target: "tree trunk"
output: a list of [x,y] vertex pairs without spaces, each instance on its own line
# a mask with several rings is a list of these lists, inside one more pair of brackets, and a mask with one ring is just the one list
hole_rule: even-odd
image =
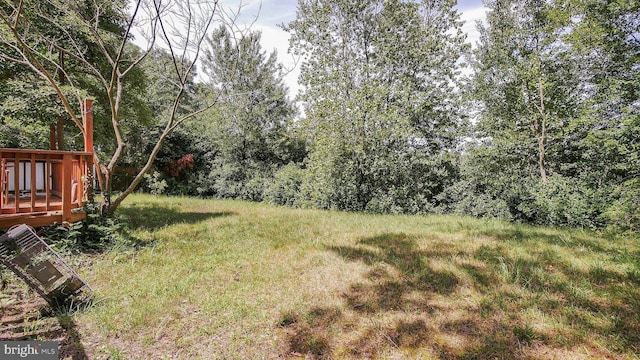
[[63,115],[58,115],[57,118],[57,125],[56,123],[57,131],[57,150],[65,151],[64,138],[64,120],[62,116]]

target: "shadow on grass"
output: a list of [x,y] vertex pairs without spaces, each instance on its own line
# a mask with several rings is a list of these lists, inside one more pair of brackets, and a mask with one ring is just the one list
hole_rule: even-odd
[[[454,297],[461,281],[454,273],[432,267],[429,263],[430,259],[450,257],[451,253],[446,249],[423,250],[418,247],[415,238],[405,234],[384,234],[379,236],[360,239],[355,247],[337,246],[327,248],[349,261],[359,261],[371,266],[365,277],[370,281],[351,284],[342,296],[348,315],[338,309],[313,308],[302,314],[285,315],[279,325],[285,329],[289,352],[313,358],[328,358],[345,356],[360,358],[383,357],[386,350],[429,348],[432,355],[443,358],[458,358],[460,347],[444,343],[435,335],[444,333],[459,338],[481,338],[486,334],[495,333],[504,325],[496,322],[488,332],[486,326],[480,327],[471,319],[449,322],[441,327],[429,320],[441,315],[446,310],[432,299]],[[516,358],[517,346],[512,337],[505,336],[493,341],[492,348],[486,348],[481,356],[494,356],[506,358]],[[478,274],[487,284],[491,282],[490,275]],[[461,349],[466,349],[467,345],[463,343]],[[308,344],[323,345],[313,347]],[[332,314],[329,318],[324,314]]]
[[[474,257],[489,264],[497,275],[501,283],[516,285],[531,297],[531,301],[524,305],[552,315],[560,322],[578,330],[565,332],[562,336],[573,341],[581,341],[580,331],[586,331],[611,339],[616,348],[632,349],[636,354],[640,349],[640,290],[637,279],[633,278],[634,271],[626,274],[608,269],[597,261],[582,270],[574,266],[567,260],[547,249],[526,258],[510,255],[506,244],[492,247],[483,246],[474,253]],[[496,301],[490,306],[493,312],[501,310],[496,304],[502,296],[494,291],[492,296]],[[524,310],[521,303],[519,311]],[[605,249],[600,255],[606,255]],[[589,261],[586,257],[583,262]]]
[[553,230],[549,229],[545,231],[532,225],[516,224],[510,224],[508,228],[493,229],[480,231],[480,234],[486,236],[502,241],[509,241],[519,243],[527,241],[533,241],[537,243],[542,242],[552,245],[556,245],[569,248],[577,248],[581,247],[596,252],[605,252],[602,244],[586,234],[581,234],[576,231],[572,231],[568,229],[564,230]]
[[234,212],[183,212],[171,207],[157,205],[157,204],[134,204],[118,209],[118,214],[124,221],[128,223],[131,230],[139,230],[144,229],[152,231],[168,226],[181,223],[194,224],[215,218],[236,215]]
[[85,311],[89,307],[93,306],[93,298],[87,297],[78,302],[61,304],[61,305],[53,309],[51,315],[56,317],[58,324],[62,327],[64,336],[60,341],[59,352],[59,357],[62,359],[70,358],[74,360],[89,359],[89,358],[82,343],[82,336],[73,318],[74,314]]
[[289,354],[298,355],[304,355],[308,358],[318,359],[333,358],[333,354],[330,342],[329,334],[333,326],[339,323],[343,315],[340,309],[334,308],[323,308],[317,307],[302,315],[294,313],[285,314],[277,326],[285,328],[287,339],[287,350]]
[[[65,303],[51,308],[44,300],[31,292],[27,292],[15,286],[11,286],[5,291],[10,292],[15,301],[9,305],[0,306],[0,340],[19,341],[58,341],[59,358],[64,359],[83,360],[89,358],[82,342],[82,337],[74,319],[74,314],[81,312],[92,305],[91,299],[87,298],[71,303]],[[20,281],[15,277],[14,282]]]
[[350,261],[361,261],[372,267],[366,276],[371,283],[353,283],[343,297],[349,307],[358,312],[374,314],[381,311],[414,310],[432,312],[432,307],[428,304],[429,296],[435,293],[443,295],[451,294],[456,288],[458,284],[458,278],[450,272],[433,269],[429,266],[427,252],[417,248],[415,240],[406,234],[384,234],[379,236],[361,239],[358,243],[359,247],[332,246],[328,249]]
[[[401,352],[413,356],[446,359],[489,358],[504,358],[515,359],[556,357],[618,358],[638,353],[640,349],[640,288],[632,276],[613,269],[596,259],[607,258],[610,251],[599,247],[596,240],[585,250],[585,239],[577,238],[571,244],[560,235],[540,239],[539,247],[522,246],[523,240],[534,240],[531,234],[490,235],[496,241],[468,248],[462,243],[451,243],[444,239],[434,239],[427,248],[419,246],[417,239],[409,235],[397,233],[359,239],[354,246],[330,246],[326,248],[346,260],[360,262],[368,266],[364,281],[350,284],[341,295],[344,306],[329,309],[315,307],[298,314],[285,315],[279,325],[284,329],[289,353],[313,358],[329,358],[352,357],[361,358],[384,357]],[[550,245],[559,242],[577,252],[583,250],[585,266],[576,267],[567,252]],[[625,265],[634,269],[638,261],[632,257],[636,250],[633,246],[621,252]]]

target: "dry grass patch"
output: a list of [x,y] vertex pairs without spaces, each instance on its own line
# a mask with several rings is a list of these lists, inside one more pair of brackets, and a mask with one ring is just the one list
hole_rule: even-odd
[[135,195],[122,208],[121,215],[129,221],[132,234],[146,244],[138,249],[118,249],[98,256],[91,265],[79,269],[97,291],[96,305],[71,317],[78,330],[78,340],[90,358],[180,358],[184,359],[341,358],[511,359],[582,358],[636,359],[640,349],[640,242],[634,238],[614,239],[583,231],[542,228],[448,216],[385,216],[282,208],[253,203]]

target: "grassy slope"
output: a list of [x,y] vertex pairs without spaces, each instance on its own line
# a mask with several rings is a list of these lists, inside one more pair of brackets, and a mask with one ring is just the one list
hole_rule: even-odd
[[137,237],[148,242],[140,251],[115,251],[95,257],[93,265],[80,271],[97,291],[98,305],[74,317],[86,351],[92,358],[260,358],[301,356],[343,358],[379,357],[462,358],[637,358],[640,348],[640,242],[636,239],[611,240],[583,231],[559,230],[448,216],[384,216],[279,208],[261,204],[133,195],[124,204],[120,214],[128,218]]

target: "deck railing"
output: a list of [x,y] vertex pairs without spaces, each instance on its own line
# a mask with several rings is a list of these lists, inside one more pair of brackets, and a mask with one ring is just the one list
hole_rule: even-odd
[[89,194],[88,186],[92,177],[93,165],[93,154],[89,152],[80,152],[45,150],[12,149],[0,148],[0,216],[12,214],[28,214],[59,211],[62,216],[62,221],[69,221],[72,217],[72,209],[82,207]]

